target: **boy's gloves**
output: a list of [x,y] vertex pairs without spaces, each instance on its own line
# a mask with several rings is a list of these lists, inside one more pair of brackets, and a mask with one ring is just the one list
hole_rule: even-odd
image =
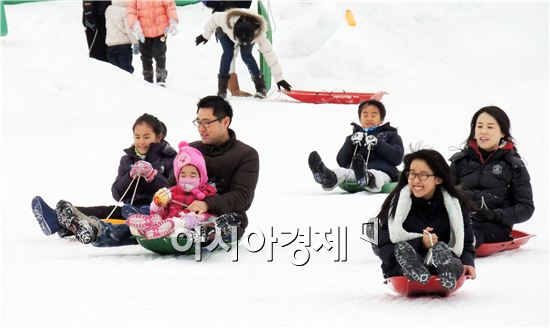
[[87,7],[84,9],[83,16],[83,26],[89,29],[94,30],[96,29],[96,20],[91,7]]
[[169,33],[173,36],[174,36],[178,33],[177,22],[175,19],[171,18],[170,18],[169,22],[169,26],[166,27],[165,32],[165,33]]
[[149,183],[154,180],[159,171],[155,170],[149,162],[142,160],[140,160],[132,165],[130,172],[130,177],[133,179],[138,176],[145,178],[145,180]]
[[201,33],[200,35],[196,37],[195,41],[196,45],[197,46],[202,43],[204,43],[204,44],[208,42],[208,40],[206,38],[205,39]]
[[160,207],[164,207],[170,203],[172,197],[171,192],[170,190],[166,188],[161,188],[163,189],[160,189],[154,194],[153,199],[154,203],[158,206]]
[[133,32],[135,37],[142,43],[146,40],[142,31],[141,25],[139,21],[136,21],[133,25],[132,30]]
[[137,44],[133,44],[132,47],[132,51],[134,55],[138,55],[140,52],[139,48],[139,44],[135,43]]
[[291,91],[291,85],[287,82],[284,80],[280,80],[282,81],[277,82],[278,89],[280,90],[282,88],[286,90],[287,91]]
[[377,138],[373,135],[367,135],[365,138],[365,140],[364,145],[368,147],[369,148],[371,148],[377,145]]
[[359,145],[360,147],[362,143],[365,137],[365,136],[364,132],[362,132],[358,131],[360,132],[355,132],[351,137],[351,142],[355,145]]

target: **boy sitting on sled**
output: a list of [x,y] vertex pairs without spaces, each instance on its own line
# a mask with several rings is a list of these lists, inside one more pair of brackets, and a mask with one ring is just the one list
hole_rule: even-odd
[[330,170],[326,167],[318,153],[314,150],[309,156],[309,166],[314,176],[315,181],[320,184],[324,190],[329,191],[337,186],[341,186],[352,184],[356,184],[359,189],[371,192],[380,192],[384,184],[398,179],[397,165],[401,164],[404,153],[403,143],[395,128],[388,123],[382,124],[386,114],[386,109],[380,101],[372,99],[359,104],[358,113],[360,124],[352,123],[353,133],[347,137],[337,156],[337,162],[340,167]]

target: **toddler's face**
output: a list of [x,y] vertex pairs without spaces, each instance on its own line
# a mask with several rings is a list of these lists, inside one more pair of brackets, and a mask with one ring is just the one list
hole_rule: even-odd
[[179,177],[182,178],[198,178],[201,176],[200,175],[196,167],[190,164],[186,165],[181,169]]

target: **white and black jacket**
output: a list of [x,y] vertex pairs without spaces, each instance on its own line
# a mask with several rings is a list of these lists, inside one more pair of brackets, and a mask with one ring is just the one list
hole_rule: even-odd
[[439,240],[448,244],[453,253],[465,265],[474,266],[475,251],[474,244],[474,237],[467,209],[455,198],[449,195],[444,188],[437,187],[434,197],[429,201],[414,197],[406,185],[399,194],[395,216],[390,218],[387,224],[380,225],[378,247],[380,257],[382,261],[382,269],[385,277],[393,276],[402,274],[400,267],[395,258],[394,251],[394,244],[401,241],[406,241],[411,244],[419,256],[423,258],[429,251],[422,245],[422,231],[427,227],[432,227]]
[[264,19],[264,18],[250,10],[242,9],[231,9],[224,12],[214,12],[204,28],[203,37],[208,40],[218,27],[220,27],[234,43],[238,43],[234,36],[233,28],[238,19],[242,16],[255,20],[258,24],[259,28],[256,32],[253,41],[258,45],[258,49],[263,55],[267,63],[276,82],[284,80],[282,68],[269,40],[266,37],[267,24]]

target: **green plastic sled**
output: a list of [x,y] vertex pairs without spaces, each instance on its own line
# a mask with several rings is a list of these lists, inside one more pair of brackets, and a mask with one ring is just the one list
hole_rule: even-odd
[[[347,181],[339,185],[340,188],[345,191],[350,193],[354,193],[362,191],[366,191],[358,185],[355,181]],[[383,185],[380,193],[390,193],[397,186],[397,182],[390,182]]]
[[[190,255],[195,254],[195,247],[193,244],[191,247],[184,251],[176,249],[172,243],[172,238],[169,237],[165,238],[160,238],[148,240],[143,237],[139,236],[135,236],[139,244],[146,249],[158,254],[165,255],[173,254],[174,255]],[[187,238],[184,236],[177,236],[177,244],[183,248],[187,242]]]
[[[173,245],[171,237],[160,238],[148,240],[141,236],[134,236],[140,245],[146,249],[158,254],[165,255],[192,255],[196,253],[196,248],[194,244],[186,245],[187,239],[185,235],[181,234],[176,238],[177,248]],[[235,242],[227,243],[230,246],[235,248],[238,243],[238,241]],[[211,252],[205,247],[201,247],[201,252],[204,253]],[[225,249],[219,245],[218,245],[212,252]]]

